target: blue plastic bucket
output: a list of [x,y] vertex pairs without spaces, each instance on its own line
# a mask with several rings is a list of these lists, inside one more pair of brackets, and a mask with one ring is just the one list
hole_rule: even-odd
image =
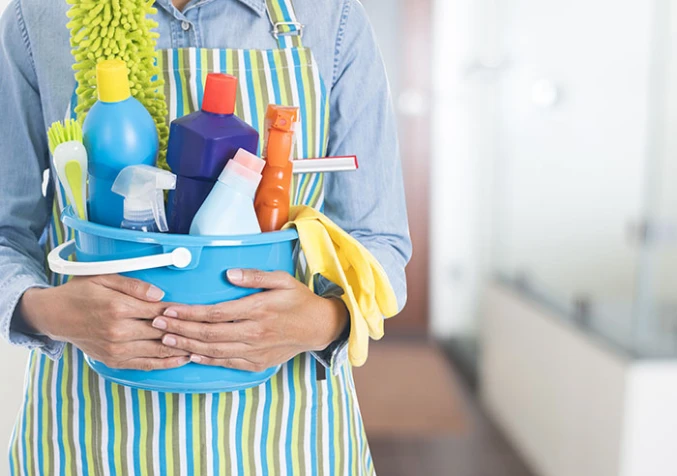
[[[209,305],[238,299],[262,290],[239,288],[230,284],[225,275],[226,271],[233,268],[258,269],[265,271],[284,271],[294,275],[296,245],[298,236],[295,230],[241,236],[219,237],[206,237],[138,232],[104,226],[78,219],[69,206],[62,215],[63,224],[75,231],[75,240],[56,248],[49,256],[50,268],[57,273],[75,275],[120,274],[145,281],[158,287],[166,293],[164,301],[177,303]],[[102,363],[86,357],[91,368],[108,380],[131,387],[154,391],[180,393],[210,393],[235,391],[257,386],[267,381],[279,370],[279,366],[257,373],[190,363],[178,369],[147,371],[111,369]],[[74,251],[78,262],[66,260]]]

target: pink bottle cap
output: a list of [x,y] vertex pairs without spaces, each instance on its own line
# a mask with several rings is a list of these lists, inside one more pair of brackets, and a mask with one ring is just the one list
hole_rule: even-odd
[[230,178],[240,177],[248,182],[254,187],[253,192],[262,180],[261,173],[265,165],[265,161],[241,148],[236,154],[233,159],[229,160],[219,179],[222,183],[227,183]]
[[243,149],[239,149],[235,155],[233,159],[236,162],[259,174],[262,172],[265,166],[265,161],[253,154]]

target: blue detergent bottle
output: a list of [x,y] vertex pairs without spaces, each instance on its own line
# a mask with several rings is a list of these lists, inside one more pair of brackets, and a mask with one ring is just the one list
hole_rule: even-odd
[[169,192],[168,209],[168,220],[171,233],[187,234],[197,212],[213,188],[225,166],[234,156],[240,148],[254,154],[258,151],[259,133],[252,127],[235,115],[235,110],[238,81],[234,76],[215,73],[211,73],[207,76],[201,110],[174,120],[171,125],[167,156],[167,161],[173,173],[177,175],[176,190]]
[[157,128],[151,115],[140,102],[131,96],[126,63],[120,60],[108,60],[98,63],[96,70],[98,95],[99,99],[88,113],[83,125],[83,141],[88,153],[88,204],[90,221],[107,226],[119,227],[123,219],[123,197],[114,193],[112,187],[118,175],[124,168],[134,165],[155,165],[159,146]]

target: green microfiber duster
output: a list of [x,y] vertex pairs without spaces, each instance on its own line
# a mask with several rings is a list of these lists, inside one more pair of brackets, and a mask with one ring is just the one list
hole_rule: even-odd
[[132,94],[146,107],[153,117],[157,126],[160,143],[158,166],[167,169],[166,152],[169,132],[166,120],[168,115],[161,76],[157,63],[156,40],[160,34],[151,31],[158,27],[158,23],[148,17],[158,12],[153,7],[154,0],[66,0],[71,7],[68,13],[72,52],[75,59],[75,77],[78,83],[77,93],[78,104],[75,110],[79,121],[83,121],[86,114],[97,100],[96,83],[96,64],[101,60],[121,59],[127,63]]

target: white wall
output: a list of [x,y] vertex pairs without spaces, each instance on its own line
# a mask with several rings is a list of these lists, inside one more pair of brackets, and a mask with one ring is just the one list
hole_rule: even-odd
[[622,476],[643,476],[647,475],[658,476],[671,476],[677,473],[677,459],[674,452],[674,443],[677,439],[677,411],[674,404],[677,397],[677,363],[673,361],[650,361],[636,364],[629,370],[624,417],[624,426],[621,456]]
[[12,430],[21,402],[23,395],[24,376],[26,363],[27,353],[24,349],[10,346],[5,341],[0,341],[0,379],[2,379],[2,385],[0,385],[0,476],[6,476],[7,467],[6,450],[8,446]]

